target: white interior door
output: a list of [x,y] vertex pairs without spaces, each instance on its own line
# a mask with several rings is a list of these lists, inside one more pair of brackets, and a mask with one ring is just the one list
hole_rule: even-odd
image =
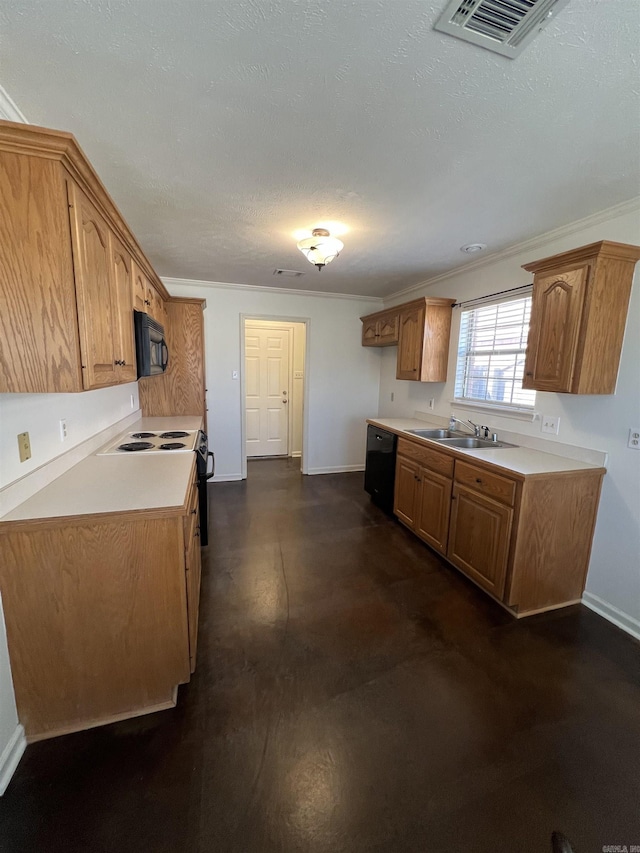
[[257,327],[247,324],[245,330],[246,453],[247,457],[278,455],[288,455],[289,395],[289,358],[290,330]]

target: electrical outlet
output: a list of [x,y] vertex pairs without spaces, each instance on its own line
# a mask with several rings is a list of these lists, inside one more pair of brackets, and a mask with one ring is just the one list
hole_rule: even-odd
[[130,397],[130,403],[132,411],[134,408],[135,410],[135,398],[134,394],[131,394]]
[[60,419],[59,423],[60,437],[60,441],[63,442],[66,440],[68,434],[67,431],[67,426],[66,419]]
[[541,422],[541,431],[545,433],[558,435],[559,431],[560,416],[552,416],[542,415]]
[[232,380],[237,380],[238,378],[238,372],[237,370],[233,370],[232,373]]
[[19,450],[20,462],[24,462],[31,458],[31,450],[29,434],[28,431],[17,435]]
[[430,398],[428,402],[428,408],[433,411],[435,403],[435,398]]
[[391,392],[390,395],[390,401],[393,402],[394,402],[394,392]]
[[629,429],[629,433],[627,446],[632,449],[640,449],[640,427]]

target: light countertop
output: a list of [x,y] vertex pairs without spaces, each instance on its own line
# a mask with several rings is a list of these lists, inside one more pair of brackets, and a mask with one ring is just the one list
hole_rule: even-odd
[[[143,511],[181,511],[189,490],[194,452],[179,452],[165,455],[151,454],[89,455],[1,518],[2,522],[109,513]],[[126,433],[147,430],[192,430],[201,428],[202,419],[196,416],[186,417],[179,416],[168,418],[142,418],[128,427]],[[106,444],[114,442],[112,437]]]
[[443,445],[431,439],[420,438],[408,432],[408,430],[430,428],[432,424],[416,418],[373,418],[366,421],[368,423],[390,431],[394,433],[441,449],[445,448],[457,457],[485,462],[509,472],[526,477],[542,474],[590,470],[604,470],[601,466],[522,446],[515,447],[467,449]]

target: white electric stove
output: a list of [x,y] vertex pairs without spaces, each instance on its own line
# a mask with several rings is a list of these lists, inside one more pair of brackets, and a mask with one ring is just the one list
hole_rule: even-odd
[[153,430],[145,430],[140,432],[126,433],[102,450],[95,455],[129,454],[154,454],[182,452],[193,452],[196,448],[200,433],[200,430],[171,430],[167,431]]

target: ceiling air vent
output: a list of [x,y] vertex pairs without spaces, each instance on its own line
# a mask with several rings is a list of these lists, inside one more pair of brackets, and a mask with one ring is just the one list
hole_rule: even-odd
[[294,278],[303,276],[304,272],[294,270],[284,269],[275,269],[273,273],[274,275],[279,276],[290,277]]
[[451,0],[433,28],[437,30],[514,59],[523,49],[551,20],[570,0]]

